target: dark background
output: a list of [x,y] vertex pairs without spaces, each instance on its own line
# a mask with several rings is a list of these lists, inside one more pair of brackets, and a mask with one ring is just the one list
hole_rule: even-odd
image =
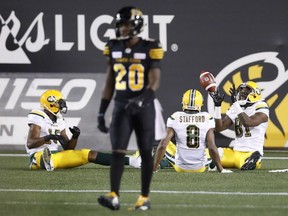
[[[164,119],[175,111],[181,109],[181,101],[182,95],[187,89],[196,88],[202,91],[206,100],[208,95],[201,87],[199,83],[199,73],[203,70],[207,70],[213,73],[215,77],[228,65],[241,58],[255,53],[270,52],[278,53],[277,58],[283,63],[284,67],[288,65],[287,51],[288,19],[287,7],[288,2],[284,0],[271,1],[267,0],[255,1],[243,0],[239,1],[219,0],[197,0],[189,1],[163,0],[129,1],[125,0],[117,1],[108,0],[104,1],[95,0],[75,1],[64,0],[58,1],[29,0],[23,1],[10,0],[1,5],[0,14],[5,21],[13,10],[17,17],[22,22],[17,38],[20,39],[34,19],[40,12],[44,12],[43,21],[45,32],[45,38],[49,38],[50,42],[39,51],[31,52],[22,47],[30,60],[32,64],[0,64],[1,77],[5,77],[5,73],[12,72],[33,74],[50,73],[53,78],[53,73],[67,78],[72,73],[79,78],[84,73],[91,73],[104,74],[97,78],[99,84],[96,89],[97,101],[94,109],[91,113],[98,112],[98,102],[105,75],[106,63],[101,50],[95,47],[90,38],[90,28],[93,21],[99,16],[105,14],[113,16],[122,6],[133,5],[141,9],[144,14],[149,16],[149,38],[159,38],[159,25],[152,23],[152,15],[174,15],[174,19],[167,26],[167,49],[163,63],[161,86],[157,95],[164,109]],[[233,81],[233,74],[240,71],[243,81],[250,79],[249,67],[256,64],[263,67],[261,77],[253,78],[257,82],[266,82],[275,80],[279,71],[277,67],[264,61],[254,62],[252,58],[250,63],[234,69],[219,83],[219,88],[225,92],[224,85],[227,81]],[[279,119],[288,117],[282,109],[279,115],[274,113],[281,101],[285,102],[287,97],[287,84],[283,83],[270,87],[274,89],[270,95],[265,95],[267,99],[277,95],[278,102],[271,107],[271,120],[281,132],[282,140],[278,145],[276,140],[275,146],[285,146],[287,141],[288,126]],[[70,51],[55,51],[55,14],[61,14],[63,18],[63,40],[75,43]],[[84,51],[77,50],[77,17],[80,13],[85,15],[86,46]],[[113,28],[113,25],[103,24],[97,33],[102,42],[109,40],[104,35],[108,28]],[[10,37],[5,46],[12,50],[17,48]],[[220,145],[230,144],[230,140],[221,135],[217,135],[221,140]],[[177,44],[179,49],[175,52],[171,50],[172,44]],[[31,32],[32,39],[36,37],[36,29]],[[228,104],[230,98],[226,97]],[[204,110],[209,109],[205,105]],[[96,125],[96,114],[94,117]],[[273,134],[275,129],[271,128]]]

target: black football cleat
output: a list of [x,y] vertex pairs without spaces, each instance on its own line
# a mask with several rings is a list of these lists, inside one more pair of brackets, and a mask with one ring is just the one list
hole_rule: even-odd
[[261,153],[260,155],[259,151],[254,151],[256,152],[253,152],[251,156],[248,158],[247,158],[245,162],[241,168],[241,170],[254,170],[256,167],[257,162],[260,160],[261,160]]

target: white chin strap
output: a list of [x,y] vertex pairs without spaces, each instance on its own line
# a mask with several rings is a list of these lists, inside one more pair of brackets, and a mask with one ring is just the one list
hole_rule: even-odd
[[246,105],[247,101],[248,100],[238,100],[239,105],[242,106]]

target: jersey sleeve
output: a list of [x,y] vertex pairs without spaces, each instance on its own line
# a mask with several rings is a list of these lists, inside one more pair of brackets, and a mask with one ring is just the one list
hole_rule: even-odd
[[237,116],[234,110],[234,106],[232,103],[232,106],[227,110],[226,115],[234,122],[237,117]]
[[167,125],[166,123],[167,127],[173,128],[175,121],[177,117],[177,115],[178,114],[174,113],[170,116],[169,117],[167,120]]
[[44,123],[43,119],[45,119],[45,117],[42,112],[41,112],[37,110],[33,110],[28,114],[28,118],[27,123],[28,125],[33,124],[40,126],[42,128],[45,126],[43,125]]
[[261,112],[265,114],[269,117],[269,108],[267,103],[263,101],[261,102],[260,103],[256,105],[255,109],[255,113]]
[[110,57],[111,55],[111,47],[115,42],[115,40],[109,40],[106,44],[103,51],[103,55],[107,57]]
[[209,128],[215,128],[215,121],[213,117],[208,113],[207,114]]
[[164,57],[164,51],[161,44],[158,40],[153,40],[155,41],[150,41],[149,57],[151,60],[151,68],[161,68],[161,61]]

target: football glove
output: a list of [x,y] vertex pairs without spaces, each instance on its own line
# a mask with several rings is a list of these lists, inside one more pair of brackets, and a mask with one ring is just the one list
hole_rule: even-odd
[[231,97],[232,104],[236,102],[237,101],[237,97],[235,96],[237,96],[237,92],[235,88],[235,87],[234,83],[233,85],[230,89],[229,91],[231,95],[230,97]]
[[140,110],[140,108],[142,108],[149,104],[155,97],[154,91],[152,89],[148,88],[144,93],[140,95],[129,100],[127,105],[125,107],[129,113],[130,112],[133,115],[139,112]]
[[78,138],[80,134],[81,133],[80,128],[79,128],[75,126],[72,127],[74,128],[70,127],[69,128],[69,129],[72,134],[72,138],[74,139],[78,139]]
[[55,140],[53,141],[57,140],[59,141],[61,145],[65,145],[67,144],[67,140],[62,136],[60,135],[55,135],[52,134],[44,136],[45,143],[46,142],[47,142],[51,140]]
[[105,123],[105,119],[103,114],[99,114],[97,119],[98,121],[98,126],[97,126],[100,131],[104,133],[108,133],[109,129],[110,128],[106,127]]
[[209,95],[212,97],[215,107],[219,107],[221,106],[222,102],[224,99],[225,95],[223,93],[222,96],[218,90],[215,92],[209,92]]

